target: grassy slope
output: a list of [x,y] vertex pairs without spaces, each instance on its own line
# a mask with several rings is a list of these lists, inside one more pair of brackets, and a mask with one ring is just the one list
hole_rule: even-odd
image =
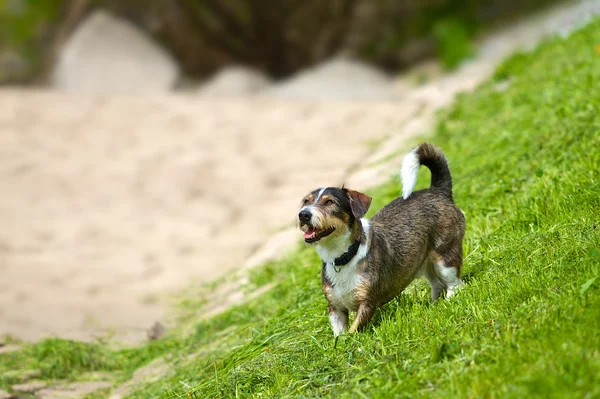
[[[442,147],[450,158],[455,184],[455,199],[467,213],[464,278],[468,286],[450,302],[428,303],[429,288],[422,282],[380,310],[372,324],[361,334],[341,337],[335,349],[326,314],[326,303],[320,291],[320,265],[313,249],[306,248],[254,272],[252,288],[273,281],[280,282],[263,297],[196,325],[192,334],[177,333],[137,349],[114,351],[99,345],[87,345],[51,339],[16,353],[0,356],[0,387],[6,388],[23,377],[16,370],[37,369],[41,378],[83,379],[87,371],[104,370],[117,381],[127,379],[135,368],[166,354],[172,374],[141,387],[132,398],[167,397],[336,397],[600,397],[600,146],[600,98],[596,93],[600,75],[600,55],[593,50],[600,34],[599,20],[564,40],[557,39],[544,44],[532,54],[514,56],[500,67],[494,79],[474,93],[461,96],[453,107],[442,115],[435,136],[429,139]],[[395,177],[390,183],[370,192],[375,197],[371,213],[400,193]],[[427,172],[421,171],[420,185],[427,186]]]

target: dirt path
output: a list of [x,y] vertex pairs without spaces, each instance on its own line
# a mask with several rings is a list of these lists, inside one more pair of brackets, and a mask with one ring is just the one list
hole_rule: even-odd
[[209,101],[187,96],[168,96],[157,98],[99,98],[24,91],[2,91],[0,113],[0,180],[4,189],[0,201],[0,260],[2,267],[0,286],[0,331],[31,340],[51,333],[74,338],[114,328],[141,332],[164,316],[164,305],[157,295],[180,287],[191,280],[209,281],[239,267],[268,235],[292,221],[299,196],[316,184],[341,183],[348,167],[366,156],[370,142],[378,140],[405,121],[416,108],[405,104],[311,103],[235,100]]
[[[587,15],[573,5],[554,26],[541,23],[520,25],[482,41],[479,58],[452,75],[441,77],[418,89],[404,89],[404,98],[394,102],[325,102],[270,100],[265,98],[209,100],[183,94],[157,97],[94,97],[22,90],[0,90],[0,336],[8,333],[29,341],[52,334],[81,340],[113,330],[121,340],[142,340],[149,325],[166,317],[166,295],[193,282],[207,282],[241,267],[273,233],[293,223],[298,199],[311,187],[349,182],[360,189],[394,173],[398,160],[388,155],[407,145],[406,138],[426,128],[435,109],[448,103],[458,91],[470,90],[490,74],[496,62],[520,43],[535,42],[545,34],[579,23]],[[388,158],[374,167],[372,162]]]

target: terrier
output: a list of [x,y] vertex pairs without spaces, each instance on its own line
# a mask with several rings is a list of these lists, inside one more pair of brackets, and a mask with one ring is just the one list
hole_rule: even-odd
[[[347,330],[349,311],[357,312],[348,332],[353,333],[368,323],[377,309],[397,296],[417,277],[425,276],[431,284],[431,298],[436,301],[442,292],[446,290],[446,300],[461,286],[460,271],[463,256],[462,243],[465,230],[465,215],[453,202],[451,175],[446,158],[440,149],[429,143],[422,143],[405,156],[401,167],[402,195],[386,205],[369,220],[364,217],[371,203],[371,197],[352,189],[330,187],[315,189],[304,198],[297,219],[306,243],[314,244],[322,262],[322,288],[329,305],[329,320],[336,337]],[[431,183],[430,188],[413,192],[420,164],[431,170]]]

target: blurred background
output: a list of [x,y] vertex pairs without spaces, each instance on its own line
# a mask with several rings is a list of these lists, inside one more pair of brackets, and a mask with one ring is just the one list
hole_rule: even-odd
[[[503,58],[518,50],[531,48],[547,35],[567,33],[600,12],[600,0],[573,1],[529,0],[0,0],[0,334],[34,341],[49,334],[85,340],[109,333],[134,343],[147,338],[145,330],[158,320],[169,328],[176,295],[197,296],[203,285],[276,258],[298,245],[301,236],[294,225],[299,199],[314,188],[342,184],[362,191],[390,179],[398,170],[403,153],[435,122],[435,113],[462,91],[472,90],[487,79]],[[201,317],[240,301],[247,295],[235,283],[197,308]],[[497,85],[500,92],[512,83],[508,78]]]
[[225,66],[233,64],[251,67],[272,79],[281,79],[335,55],[346,53],[390,71],[397,71],[432,56],[438,57],[446,68],[454,68],[465,58],[472,55],[470,40],[478,34],[548,5],[555,0],[280,0],[24,0],[0,0],[0,84],[34,84],[47,83],[52,69],[59,60],[61,50],[75,30],[96,12],[102,10],[151,37],[175,60],[181,72],[178,78],[185,77],[204,79]]

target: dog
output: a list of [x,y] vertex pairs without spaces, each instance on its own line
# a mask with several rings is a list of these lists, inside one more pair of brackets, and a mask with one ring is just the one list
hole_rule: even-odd
[[[451,176],[446,157],[440,149],[429,143],[421,143],[404,157],[401,168],[402,196],[387,204],[368,221],[364,216],[371,205],[371,198],[363,193],[346,188],[327,187],[314,190],[304,197],[298,216],[298,226],[302,231],[305,242],[314,246],[322,261],[322,288],[329,305],[329,321],[336,337],[346,331],[350,312],[357,313],[347,333],[353,333],[367,324],[377,309],[397,296],[417,277],[426,277],[431,285],[431,299],[436,301],[444,290],[448,300],[462,284],[460,273],[463,256],[462,244],[466,225],[464,213],[455,204],[453,200]],[[426,166],[431,172],[430,188],[413,192],[420,164]]]

